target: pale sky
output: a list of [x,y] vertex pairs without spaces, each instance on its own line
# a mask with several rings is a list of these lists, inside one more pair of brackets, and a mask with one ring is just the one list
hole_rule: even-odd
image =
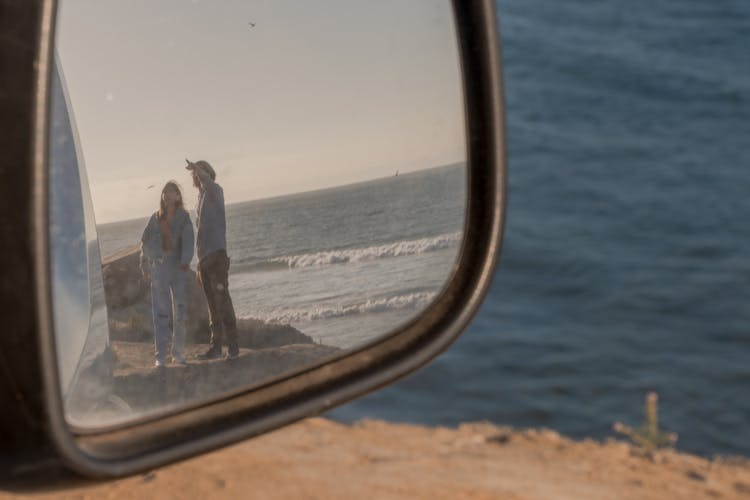
[[196,197],[183,158],[208,160],[216,170],[228,203],[351,183],[466,160],[463,105],[455,34],[449,0],[61,0],[58,21],[58,50],[90,182],[97,223],[147,216],[157,208],[160,190],[169,178],[181,182],[188,208],[193,208]]

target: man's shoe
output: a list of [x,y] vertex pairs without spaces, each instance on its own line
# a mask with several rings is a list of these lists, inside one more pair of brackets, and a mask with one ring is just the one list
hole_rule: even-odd
[[203,360],[208,360],[220,358],[222,354],[222,351],[220,347],[212,347],[203,353],[198,355],[196,359]]
[[161,360],[156,360],[155,363],[155,367],[160,368],[165,367],[165,362]]
[[172,359],[173,364],[178,365],[186,365],[186,361],[182,355],[174,355],[173,354]]
[[231,360],[236,359],[239,355],[239,350],[236,346],[234,347],[230,347],[225,357],[226,360]]

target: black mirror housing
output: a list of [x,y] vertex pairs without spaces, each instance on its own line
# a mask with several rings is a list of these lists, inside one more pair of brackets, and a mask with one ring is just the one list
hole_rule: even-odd
[[0,80],[0,119],[4,125],[0,140],[4,153],[0,165],[0,234],[3,275],[0,281],[0,302],[4,310],[4,333],[0,337],[0,428],[0,486],[26,483],[40,486],[56,477],[68,477],[66,471],[101,478],[130,474],[202,453],[282,426],[326,410],[388,384],[418,368],[447,348],[460,334],[478,308],[492,278],[502,242],[506,181],[505,132],[501,61],[494,2],[490,0],[456,1],[452,2],[461,60],[466,115],[468,164],[468,197],[464,240],[456,268],[445,289],[429,307],[415,319],[384,338],[322,364],[252,390],[224,396],[191,408],[99,432],[75,433],[66,424],[59,387],[53,333],[50,272],[48,165],[51,80],[54,63],[52,47],[56,4],[54,0],[8,0],[0,17],[0,73],[11,76]]

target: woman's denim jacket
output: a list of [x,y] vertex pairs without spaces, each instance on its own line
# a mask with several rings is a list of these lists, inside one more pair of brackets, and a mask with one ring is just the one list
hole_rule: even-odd
[[141,238],[141,251],[140,262],[142,270],[149,270],[155,263],[162,263],[173,259],[176,263],[189,265],[193,258],[194,252],[194,234],[192,222],[187,211],[183,209],[178,209],[173,220],[169,224],[169,228],[172,245],[172,254],[165,254],[163,250],[160,223],[157,211],[151,216]]

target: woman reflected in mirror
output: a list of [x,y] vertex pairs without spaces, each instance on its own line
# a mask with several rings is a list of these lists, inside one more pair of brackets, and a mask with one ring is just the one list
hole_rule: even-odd
[[171,358],[173,363],[184,364],[185,360],[183,352],[186,334],[187,300],[187,276],[194,253],[194,233],[191,219],[183,204],[183,198],[179,185],[174,181],[168,181],[161,191],[159,209],[152,214],[143,232],[141,239],[141,270],[145,277],[151,281],[151,293],[155,348],[155,366],[160,367],[166,366],[168,345],[170,336],[170,312],[172,317]]

